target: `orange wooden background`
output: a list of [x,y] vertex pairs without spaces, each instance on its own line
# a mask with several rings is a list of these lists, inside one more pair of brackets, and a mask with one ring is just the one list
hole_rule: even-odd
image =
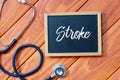
[[[11,50],[5,54],[0,54],[0,64],[5,67],[5,69],[13,73],[13,71],[11,63],[14,52],[20,45],[27,43],[31,43],[35,44],[41,48],[44,53],[44,16],[43,18],[44,13],[53,12],[72,12],[91,11],[101,11],[102,13],[102,42],[103,56],[99,57],[54,57],[56,58],[45,57],[43,66],[40,68],[38,72],[30,76],[26,77],[27,80],[45,80],[45,78],[51,74],[51,70],[54,65],[58,63],[62,63],[63,64],[67,67],[68,71],[66,77],[56,80],[120,80],[120,0],[27,0],[31,3],[35,5],[36,10],[37,14],[35,19],[33,22],[22,36],[17,42]],[[4,6],[1,17],[0,22],[0,41],[6,45],[9,44],[11,40],[15,37],[16,37],[19,32],[24,26],[31,16],[31,10],[29,6],[22,4],[17,2],[17,0],[7,0]],[[28,48],[20,52],[19,56],[18,54],[16,65],[19,72],[24,73],[33,69],[38,63],[39,56],[38,55],[38,51],[37,53],[34,49]],[[0,71],[0,80],[19,80],[18,78],[12,77],[9,76]],[[0,49],[6,48],[4,46],[0,45]]]

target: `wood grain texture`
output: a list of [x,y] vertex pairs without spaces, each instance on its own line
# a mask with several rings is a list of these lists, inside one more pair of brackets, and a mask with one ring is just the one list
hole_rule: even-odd
[[[24,34],[24,36],[23,36],[19,39],[17,43],[10,52],[6,53],[8,54],[2,55],[1,60],[2,60],[1,63],[5,68],[6,69],[10,71],[11,72],[13,72],[11,64],[11,59],[16,48],[20,45],[25,43],[29,43],[38,44],[36,45],[41,46],[44,42],[44,33],[43,18],[43,13],[45,12],[49,12],[44,8],[46,4],[46,7],[52,8],[50,4],[50,6],[46,3],[48,3],[47,0],[45,1],[43,0],[43,2],[39,1],[37,2],[35,6],[36,8],[37,14],[35,19],[33,23],[27,30]],[[31,10],[27,12],[24,16],[20,18],[20,20],[15,23],[7,32],[1,39],[4,43],[9,44],[9,43],[19,32],[24,26],[22,25],[25,25],[28,19],[30,18]],[[20,55],[19,53],[19,58],[16,63],[17,63],[18,66],[17,67],[21,66],[34,52],[36,50],[25,49],[27,50],[22,51]],[[1,74],[0,78],[1,80],[5,79],[5,80],[9,77],[1,72],[0,73],[1,73],[0,76]],[[71,6],[67,6],[66,5],[65,10],[68,10],[72,5]],[[83,0],[79,2],[81,2],[82,3],[87,1],[85,0]],[[67,1],[63,0],[63,3],[59,4],[60,5],[66,2]],[[82,4],[77,6],[79,7],[78,8],[81,6],[82,6]],[[74,3],[74,1],[71,1],[71,3]],[[57,3],[55,2],[53,5],[54,5]],[[75,0],[75,2],[77,1],[79,0]],[[53,1],[51,0],[50,0],[51,2]],[[9,63],[6,62],[10,61],[9,62]],[[72,63],[71,60],[70,62]],[[75,8],[76,10],[76,7]],[[9,35],[10,34],[12,35]],[[29,35],[31,36],[28,36]],[[5,59],[6,58],[8,59]]]
[[[1,35],[6,34],[4,33],[8,31],[6,30],[9,30],[12,26],[13,25],[27,12],[28,9],[29,11],[30,7],[27,5],[25,5],[20,3],[16,0],[7,0],[5,3],[3,8],[1,17],[0,22],[0,36],[3,36]],[[39,0],[27,0],[29,1],[33,4],[37,2]]]
[[113,72],[114,74],[114,71],[120,67],[120,41],[119,43],[120,39],[120,19],[114,26],[103,35],[103,56],[101,57],[81,57],[67,70],[71,73],[67,74],[70,76],[63,79],[59,79],[62,80],[89,80],[87,79],[92,80],[106,80],[110,77]]
[[65,11],[70,12],[75,12],[76,11],[85,4],[88,0],[68,0],[70,1],[66,0],[56,0],[58,1],[54,0],[49,0],[47,3],[46,7],[45,8],[45,9],[47,13],[50,12],[67,12]]
[[[16,48],[25,43],[30,43],[38,45],[42,50],[44,54],[44,28],[43,15],[44,13],[55,12],[74,12],[79,10],[80,11],[101,11],[102,13],[102,19],[103,47],[103,56],[101,57],[60,57],[54,58],[48,57],[44,57],[45,59],[44,63],[40,70],[36,73],[30,76],[26,77],[27,80],[43,80],[48,76],[51,74],[51,70],[54,65],[58,63],[61,63],[65,65],[68,69],[68,71],[66,77],[58,80],[105,80],[109,78],[111,80],[119,80],[119,70],[115,73],[116,70],[119,69],[120,65],[120,30],[120,15],[117,13],[120,13],[120,9],[119,4],[120,6],[120,0],[115,0],[117,1],[111,0],[107,1],[103,0],[68,0],[39,0],[29,0],[32,4],[36,3],[35,6],[37,13],[36,17],[34,21],[22,36],[10,51],[5,54],[0,55],[0,64],[4,66],[5,68],[11,72],[13,72],[13,70],[11,64],[12,57]],[[11,40],[15,37],[16,37],[19,32],[24,26],[29,18],[30,18],[31,10],[28,6],[19,3],[15,0],[8,0],[5,4],[2,16],[0,22],[0,31],[1,41],[6,44],[9,44]],[[19,72],[24,73],[31,70],[38,64],[38,60],[39,58],[38,54],[34,49],[28,48],[20,52],[18,56],[16,64]],[[0,80],[18,80],[18,78],[12,77],[10,77],[0,71]],[[0,45],[0,49],[4,48],[4,46]],[[11,7],[11,9],[8,8]]]
[[103,0],[89,0],[82,8],[81,7],[79,11],[101,11],[102,15],[102,32],[104,33],[111,27],[112,27],[113,24],[119,19],[120,19],[120,14],[119,16],[120,10],[120,6],[119,8],[120,2],[120,0],[115,0],[117,1],[111,0],[107,1]]
[[120,69],[119,69],[107,80],[120,80]]

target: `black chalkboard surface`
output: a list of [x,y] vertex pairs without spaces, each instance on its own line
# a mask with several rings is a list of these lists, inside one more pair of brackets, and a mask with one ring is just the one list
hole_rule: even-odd
[[64,13],[51,13],[45,14],[45,47],[46,55],[49,56],[94,56],[101,55],[101,16],[100,12],[68,12]]

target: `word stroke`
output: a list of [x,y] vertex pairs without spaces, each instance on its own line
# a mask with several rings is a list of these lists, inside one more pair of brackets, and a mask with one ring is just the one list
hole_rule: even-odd
[[76,39],[79,40],[82,38],[84,39],[88,39],[91,35],[91,32],[89,31],[85,31],[85,29],[84,31],[85,27],[82,27],[81,30],[78,30],[74,31],[70,28],[70,24],[69,26],[65,27],[67,26],[62,26],[58,27],[58,29],[56,31],[57,36],[56,40],[57,42],[61,42],[64,38],[70,38],[72,40]]

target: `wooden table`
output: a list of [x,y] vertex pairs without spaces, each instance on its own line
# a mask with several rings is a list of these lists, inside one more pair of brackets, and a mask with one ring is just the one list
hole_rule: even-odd
[[[17,42],[11,50],[5,54],[1,54],[0,57],[0,64],[5,67],[6,70],[8,70],[13,73],[12,64],[11,66],[12,57],[15,51],[19,46],[23,44],[30,43],[35,44],[41,48],[45,55],[44,48],[44,43],[45,45],[44,36],[44,13],[53,12],[71,12],[92,11],[101,11],[102,13],[102,42],[103,56],[99,57],[57,57],[53,58],[47,57],[44,56],[44,63],[43,65],[38,72],[30,76],[26,77],[27,80],[45,80],[45,78],[51,74],[51,70],[54,65],[58,63],[62,63],[63,64],[67,67],[68,71],[66,77],[61,79],[56,79],[59,80],[110,80],[120,80],[120,0],[27,0],[30,2],[35,5],[36,11],[37,13],[34,21],[33,22],[18,41]],[[27,22],[31,16],[31,10],[29,6],[22,4],[17,2],[17,0],[7,0],[4,6],[1,17],[0,24],[0,30],[1,42],[5,44],[5,45],[9,44],[12,39],[17,36],[17,35]],[[38,63],[39,56],[38,55],[38,51],[37,53],[34,49],[28,48],[21,51],[17,58],[16,64],[19,72],[24,73],[33,69]],[[18,80],[18,78],[12,77],[9,76],[0,71],[0,80]],[[4,46],[0,45],[0,49],[4,49]]]

